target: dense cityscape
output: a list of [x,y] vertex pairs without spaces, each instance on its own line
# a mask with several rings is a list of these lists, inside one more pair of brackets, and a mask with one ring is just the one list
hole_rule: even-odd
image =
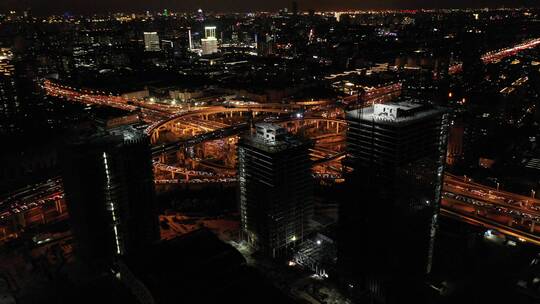
[[0,3],[0,268],[0,304],[21,303],[329,303],[540,303],[540,212],[540,7],[434,8],[389,4],[387,8],[354,8],[344,0],[339,10],[307,1],[293,1],[274,11],[223,3],[186,9],[160,7],[159,0],[145,9],[117,0],[110,1],[118,10],[107,12],[91,9],[75,0],[57,13],[29,1]]

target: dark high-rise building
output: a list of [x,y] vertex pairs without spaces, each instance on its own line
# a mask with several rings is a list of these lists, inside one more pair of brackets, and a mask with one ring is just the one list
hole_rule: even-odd
[[462,160],[464,151],[464,141],[465,127],[462,121],[457,121],[449,127],[449,133],[447,154],[447,165],[454,165],[458,163]]
[[20,109],[15,78],[15,69],[12,61],[13,59],[13,55],[10,49],[4,48],[0,48],[0,133],[13,131],[16,127],[15,124],[16,117]]
[[63,156],[63,180],[73,233],[77,244],[77,254],[84,259],[108,262],[119,256],[127,255],[159,239],[158,221],[155,208],[155,198],[151,154],[148,137],[142,132],[130,126],[120,126],[80,140],[67,148]]
[[462,65],[463,69],[461,77],[464,79],[464,89],[469,92],[477,88],[485,76],[486,70],[485,66],[481,58],[482,56],[482,51],[481,46],[482,38],[481,34],[473,33],[468,33],[465,36],[465,40],[462,46]]
[[275,44],[274,37],[266,33],[259,35],[259,37],[257,43],[257,52],[259,56],[267,57],[273,55],[275,52]]
[[242,138],[238,146],[240,193],[241,226],[243,237],[250,245],[274,257],[281,255],[287,247],[292,246],[295,242],[303,240],[309,230],[309,224],[313,211],[313,185],[309,152],[310,142],[288,135],[286,129],[270,124],[257,124],[255,134]]
[[346,116],[349,126],[347,136],[348,164],[353,170],[347,177],[347,194],[340,208],[340,221],[338,263],[351,285],[368,291],[375,302],[392,303],[416,292],[414,283],[419,282],[431,271],[434,241],[436,233],[447,141],[448,113],[442,108],[410,102],[378,104],[362,109],[347,112]]

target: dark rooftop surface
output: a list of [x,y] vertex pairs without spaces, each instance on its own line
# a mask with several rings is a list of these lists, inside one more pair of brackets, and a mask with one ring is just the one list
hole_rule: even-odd
[[254,269],[246,265],[244,257],[233,247],[221,241],[211,232],[205,229],[201,229],[178,238],[163,242],[127,262],[134,274],[149,288],[157,303],[294,303],[275,288]]

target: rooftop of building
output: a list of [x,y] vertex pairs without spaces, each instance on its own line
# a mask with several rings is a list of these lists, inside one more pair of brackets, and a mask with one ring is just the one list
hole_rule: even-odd
[[278,125],[270,123],[258,123],[257,125],[256,123],[256,128],[261,128],[271,132],[276,132],[274,133],[283,132],[283,129],[285,133],[287,132],[286,129]]
[[380,104],[375,104],[365,108],[352,110],[347,112],[347,119],[366,120],[387,124],[406,124],[427,118],[440,115],[447,111],[445,108],[439,107],[410,100],[394,102]]
[[256,125],[256,132],[242,138],[244,143],[244,144],[251,146],[268,153],[276,153],[284,151],[288,149],[300,146],[305,144],[308,142],[301,138],[291,135],[293,134],[288,133],[286,129],[277,125],[269,123],[260,123]]
[[92,119],[97,128],[101,130],[109,130],[120,127],[140,123],[139,113],[135,111],[128,112],[128,111],[112,108],[108,108],[98,107],[93,112]]
[[89,145],[94,147],[111,148],[115,146],[119,146],[125,144],[129,144],[142,141],[147,137],[143,130],[137,127],[138,119],[134,124],[128,117],[125,121],[121,118],[121,122],[114,125],[109,125],[106,123],[98,122],[94,122],[94,127],[88,129],[84,129],[78,132],[77,133],[71,142],[72,145],[79,146],[84,149]]
[[142,251],[136,256],[128,257],[126,262],[128,266],[139,280],[146,286],[156,301],[160,303],[178,303],[179,297],[186,303],[293,303],[254,269],[247,266],[246,261],[242,254],[229,244],[223,242],[208,229],[204,228],[189,233],[171,240],[163,241]]

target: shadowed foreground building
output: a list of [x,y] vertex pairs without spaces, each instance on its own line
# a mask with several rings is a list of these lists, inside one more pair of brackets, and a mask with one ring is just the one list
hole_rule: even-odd
[[77,245],[77,254],[84,259],[95,261],[110,261],[116,256],[123,256],[146,246],[159,239],[158,219],[156,215],[152,165],[148,137],[142,132],[130,126],[121,126],[92,136],[80,139],[80,141],[69,146],[62,157],[64,185],[72,229]]
[[401,102],[386,104],[376,104],[370,107],[346,112],[349,126],[347,137],[348,164],[353,170],[347,177],[346,195],[340,209],[340,228],[338,261],[350,287],[368,291],[374,301],[384,303],[394,303],[416,294],[418,285],[431,270],[434,242],[436,233],[447,140],[448,114],[441,108],[410,102]]
[[119,259],[111,268],[96,275],[87,276],[76,266],[62,268],[62,275],[51,283],[48,288],[30,301],[21,301],[21,303],[43,304],[100,303],[159,304],[193,303],[204,304],[227,303],[290,304],[298,303],[281,291],[257,269],[248,265],[244,257],[232,246],[222,241],[209,229],[203,228],[192,231],[174,239],[162,240]]
[[285,129],[275,125],[265,124],[256,124],[256,133],[241,139],[238,146],[240,193],[241,226],[243,237],[250,245],[274,257],[282,254],[284,249],[298,241],[303,240],[309,230],[309,223],[313,210],[313,185],[309,152],[310,142],[289,135]]
[[[279,303],[296,303],[276,288],[257,270],[247,265],[244,257],[232,246],[219,240],[217,236],[208,229],[199,229],[171,240],[165,240],[138,252],[137,256],[125,258],[128,272],[120,272],[120,278],[129,289],[139,294],[139,299],[147,299],[144,303],[168,304],[183,303]],[[135,280],[130,280],[128,273],[133,273]],[[146,290],[146,296],[141,297],[141,289]],[[140,284],[144,284],[144,288],[140,288]]]

